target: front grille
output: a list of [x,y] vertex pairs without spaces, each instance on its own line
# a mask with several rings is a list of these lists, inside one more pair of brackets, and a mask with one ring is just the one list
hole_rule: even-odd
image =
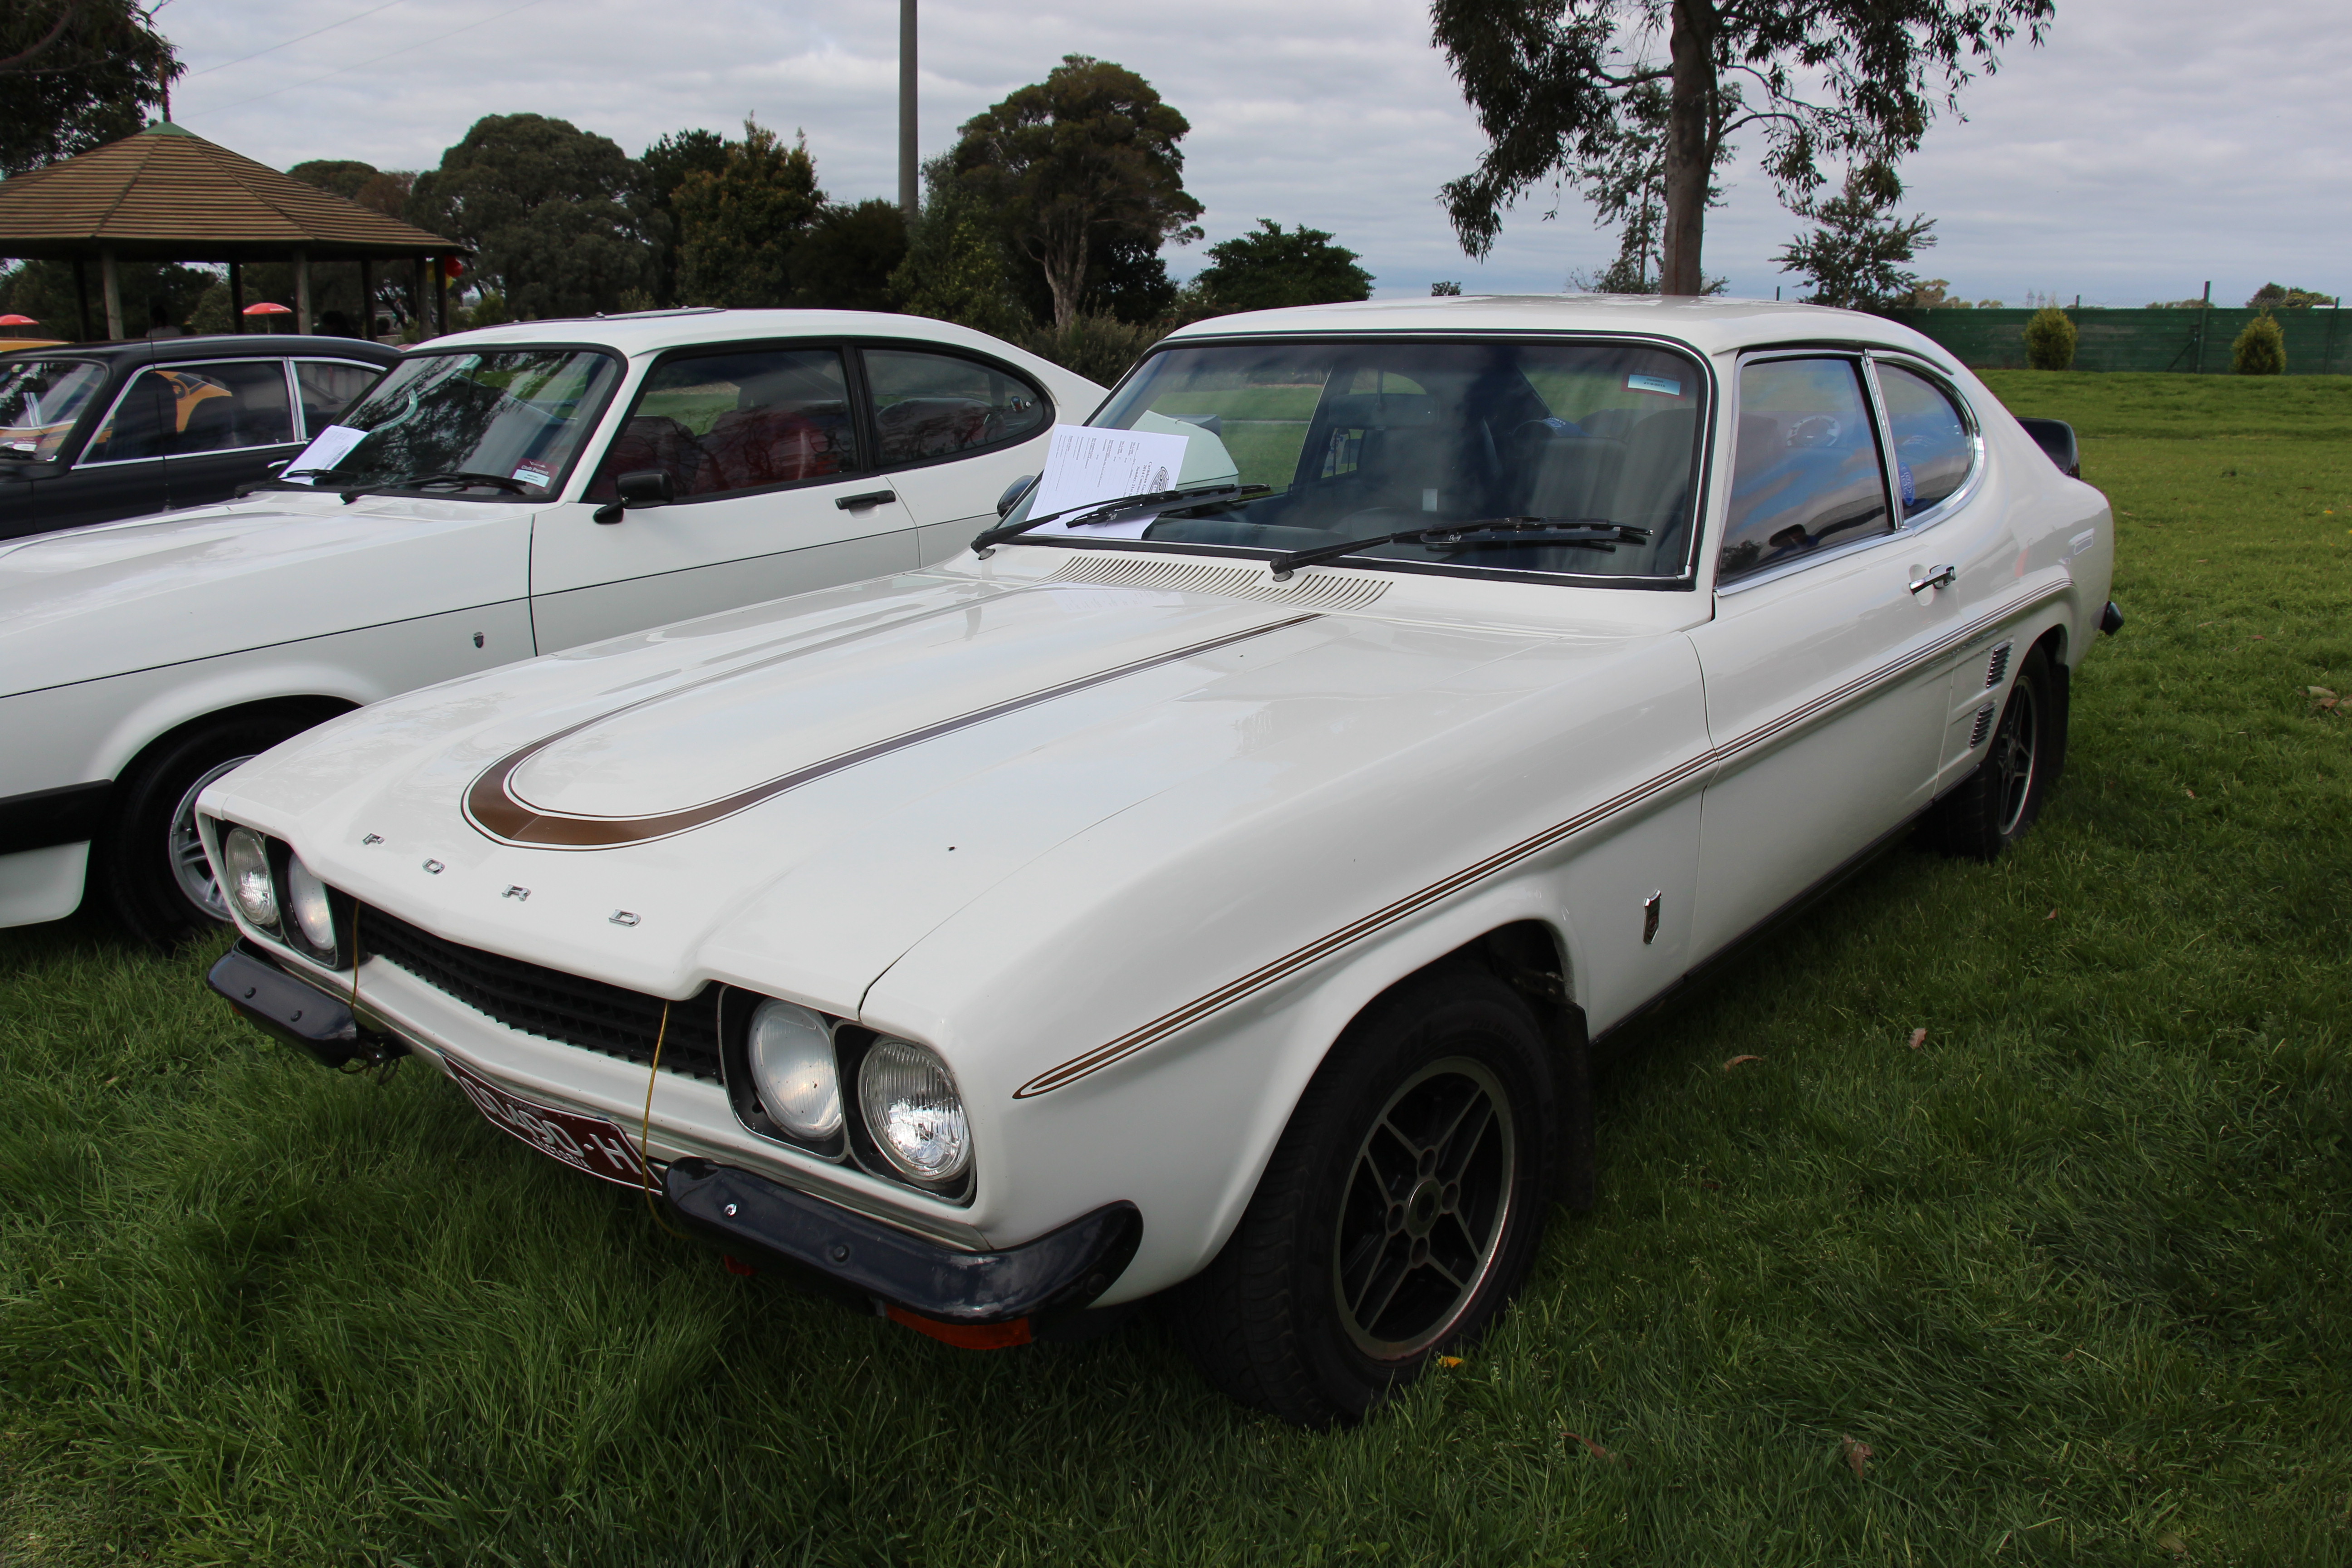
[[666,1005],[669,1015],[661,1047],[661,1068],[713,1082],[721,1081],[717,1028],[719,985],[708,984],[691,999],[675,1002],[452,942],[372,907],[357,910],[359,944],[365,955],[382,958],[426,984],[510,1028],[646,1066],[651,1065]]

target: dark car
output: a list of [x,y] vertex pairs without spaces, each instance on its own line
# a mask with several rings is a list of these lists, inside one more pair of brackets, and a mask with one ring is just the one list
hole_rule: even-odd
[[399,357],[395,351],[371,342],[334,337],[230,335],[47,346],[0,354],[0,540],[227,500],[289,458]]

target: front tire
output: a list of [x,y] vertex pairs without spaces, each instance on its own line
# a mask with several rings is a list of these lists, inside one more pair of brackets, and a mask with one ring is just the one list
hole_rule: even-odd
[[228,910],[195,834],[194,804],[203,789],[235,767],[315,723],[324,715],[280,711],[228,718],[192,727],[161,744],[137,763],[118,786],[107,828],[94,847],[92,887],[102,905],[124,930],[140,940],[167,949],[194,932],[229,924]]
[[1358,1420],[1419,1375],[1434,1355],[1475,1342],[1522,1285],[1533,1264],[1550,1199],[1556,1093],[1544,1034],[1521,997],[1486,972],[1464,966],[1431,972],[1376,1002],[1342,1038],[1306,1090],[1234,1234],[1207,1268],[1171,1293],[1170,1324],[1203,1374],[1229,1395],[1303,1426]]
[[2065,709],[2046,651],[2037,646],[2023,660],[1978,769],[1934,807],[1934,833],[1945,853],[1990,862],[2032,827],[2063,755]]

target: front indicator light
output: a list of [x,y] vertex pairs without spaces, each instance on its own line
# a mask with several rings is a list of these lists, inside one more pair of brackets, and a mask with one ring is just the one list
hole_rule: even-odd
[[299,934],[318,954],[331,961],[335,954],[337,939],[329,895],[326,887],[298,857],[289,860],[286,900]]
[[906,1040],[884,1037],[867,1051],[857,1071],[860,1103],[873,1142],[894,1167],[908,1179],[929,1185],[946,1183],[963,1173],[970,1162],[970,1137],[966,1114],[960,1095],[941,1061],[929,1049]]
[[279,906],[265,846],[259,836],[243,826],[230,829],[224,843],[231,895],[239,911],[257,927],[276,930],[279,921]]
[[808,1009],[782,1001],[766,1000],[754,1011],[748,1031],[749,1067],[766,1114],[793,1135],[813,1142],[830,1140],[843,1129],[844,1112],[832,1037],[821,1018]]

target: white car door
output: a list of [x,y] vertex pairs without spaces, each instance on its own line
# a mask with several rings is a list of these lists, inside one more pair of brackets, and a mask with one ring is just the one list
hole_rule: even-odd
[[[598,461],[583,500],[542,510],[534,522],[530,595],[537,647],[543,653],[667,622],[906,569],[919,563],[913,519],[877,464],[845,344],[803,342],[698,348],[667,355],[647,372],[626,417]],[[667,474],[675,499],[667,504],[616,509],[618,476],[646,469]]]
[[1722,763],[1704,797],[1696,952],[1705,956],[1739,937],[1927,805],[1937,772],[1950,664],[1938,589],[1911,590],[1922,573],[1915,539],[1899,531],[1864,366],[1856,355],[1801,354],[1748,358],[1738,374],[1727,518],[1718,553],[1715,617],[1692,632],[1706,687],[1710,737]]
[[[860,353],[872,403],[880,464],[919,529],[919,559],[927,565],[963,551],[977,531],[998,522],[994,503],[1015,479],[1041,473],[1056,412],[1046,392],[1006,365],[929,345],[867,343]],[[1087,409],[1065,410],[1064,418],[1082,417]]]

